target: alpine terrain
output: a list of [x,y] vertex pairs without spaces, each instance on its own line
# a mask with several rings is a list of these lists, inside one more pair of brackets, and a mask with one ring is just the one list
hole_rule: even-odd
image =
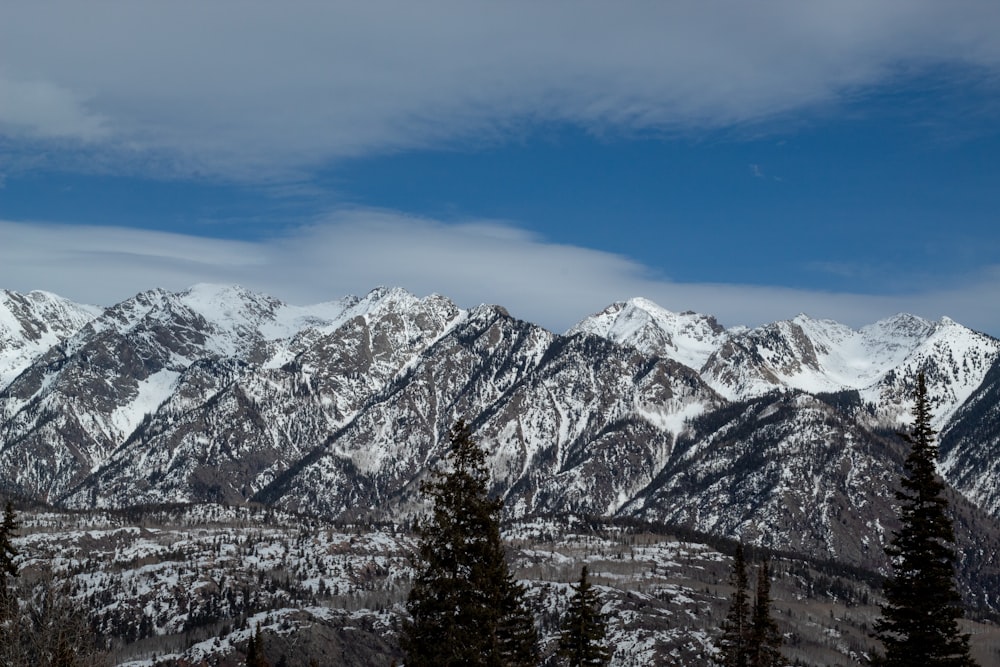
[[[924,373],[959,545],[958,585],[971,618],[1000,618],[1000,341],[954,322],[902,314],[858,329],[805,315],[755,328],[725,328],[709,315],[670,312],[643,298],[616,303],[559,335],[513,317],[500,306],[459,307],[444,296],[417,297],[401,289],[378,288],[366,295],[302,308],[233,286],[200,285],[183,292],[147,291],[106,309],[75,304],[51,294],[0,292],[0,490],[30,513],[21,547],[50,555],[77,548],[89,515],[96,522],[92,539],[122,573],[158,548],[155,533],[127,532],[136,511],[175,513],[169,532],[185,525],[217,526],[261,511],[261,545],[290,529],[319,556],[297,555],[307,593],[323,583],[327,612],[312,611],[312,634],[333,633],[344,648],[344,625],[358,626],[370,651],[346,660],[392,659],[393,609],[412,571],[403,556],[413,545],[405,532],[427,509],[419,486],[445,454],[450,427],[464,417],[487,452],[493,494],[503,497],[509,539],[537,610],[565,607],[583,561],[611,609],[633,609],[630,630],[610,628],[615,665],[642,664],[669,654],[680,664],[703,665],[714,652],[711,616],[723,608],[729,539],[774,556],[777,604],[787,608],[786,629],[805,664],[860,664],[866,659],[866,618],[841,619],[840,641],[791,618],[807,596],[820,594],[830,604],[874,604],[867,592],[888,569],[883,546],[896,526],[895,493],[907,447],[895,434],[909,425],[916,377]],[[347,549],[353,530],[379,599],[333,595],[332,555]],[[213,539],[248,550],[247,536],[188,533],[180,540],[207,563],[226,553]],[[169,618],[194,613],[190,600],[184,609],[156,612],[128,643],[189,631]],[[291,592],[279,603],[242,607],[243,618],[292,627],[300,616],[262,613],[291,603]],[[251,637],[246,627],[211,628],[226,641],[197,655],[223,655]],[[605,567],[585,554],[621,555],[622,548],[641,568]],[[146,610],[140,585],[117,604]],[[979,652],[992,650],[996,627],[986,624]],[[368,614],[349,622],[334,615],[352,605]],[[557,641],[558,618],[543,622],[542,636]],[[817,591],[811,583],[819,576],[842,583]],[[86,554],[63,571],[81,573]],[[206,618],[226,618],[227,611],[202,610]],[[134,664],[157,664],[147,651]],[[102,541],[117,532],[118,551]],[[255,565],[275,556],[257,552]]]

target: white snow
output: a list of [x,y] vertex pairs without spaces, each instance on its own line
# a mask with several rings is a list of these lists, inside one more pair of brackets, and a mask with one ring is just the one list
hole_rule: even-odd
[[644,404],[637,406],[636,413],[643,418],[661,430],[669,432],[676,436],[683,432],[687,423],[705,412],[706,407],[703,403],[691,402],[682,405],[678,408],[671,410],[669,406],[659,406]]
[[77,332],[102,312],[99,307],[77,304],[45,291],[35,291],[22,295],[0,289],[0,388],[5,387],[37,358],[49,349]]
[[[981,383],[987,370],[1000,356],[1000,341],[973,331],[944,316],[938,323],[908,314],[898,314],[856,330],[831,320],[815,319],[803,313],[791,320],[778,322],[753,329],[738,327],[721,331],[711,318],[693,313],[675,314],[642,297],[617,303],[577,324],[567,334],[587,333],[638,349],[646,354],[667,357],[702,373],[702,378],[719,393],[733,401],[758,396],[777,389],[794,389],[812,393],[859,390],[862,400],[879,406],[886,418],[904,423],[908,421],[912,389],[908,388],[917,372],[930,365],[946,377],[940,388],[929,387],[935,410],[935,426],[941,427]],[[726,345],[735,350],[749,350],[748,354],[730,359],[716,356]],[[653,412],[648,416],[652,422],[658,416]]]
[[181,373],[172,370],[164,369],[138,382],[136,395],[131,402],[118,408],[111,414],[110,421],[120,436],[126,437],[132,433],[146,415],[152,415],[159,406],[171,396],[176,387],[176,382]]
[[700,369],[728,334],[713,328],[714,320],[705,316],[690,312],[678,314],[665,309],[647,299],[639,297],[622,303],[616,303],[605,310],[582,321],[569,330],[566,334],[588,333],[604,337],[614,342],[634,347],[646,354],[662,356],[676,361],[696,370]]

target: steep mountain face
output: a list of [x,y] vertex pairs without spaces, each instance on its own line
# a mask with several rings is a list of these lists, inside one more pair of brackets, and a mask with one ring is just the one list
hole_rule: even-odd
[[646,299],[635,298],[628,301],[613,304],[603,311],[584,320],[569,330],[566,334],[588,333],[603,337],[613,342],[633,347],[647,356],[659,356],[671,359],[699,371],[712,354],[732,335],[743,330],[726,331],[713,317],[687,312],[678,314],[669,311]]
[[942,458],[942,470],[952,484],[973,503],[1000,521],[1000,424],[1000,362],[996,362],[987,374],[983,383],[957,412],[954,418],[942,432],[939,445]]
[[[308,328],[285,340],[261,339],[262,326],[246,327],[248,306],[225,316],[226,327],[214,326],[224,337],[205,353],[177,373],[168,396],[142,419],[106,464],[69,493],[65,501],[72,505],[118,506],[132,502],[243,502],[351,418],[371,395],[376,394],[427,344],[464,315],[456,306],[438,296],[420,300],[400,290],[375,290],[365,298],[326,307],[328,317],[308,319]],[[283,330],[273,308],[263,321],[273,332]],[[223,356],[218,350],[223,346],[237,356]]]
[[36,358],[54,346],[71,336],[102,312],[101,308],[77,304],[47,292],[34,291],[24,295],[0,289],[0,387],[5,387]]
[[883,560],[882,548],[891,519],[894,486],[903,454],[897,446],[843,418],[841,410],[805,393],[773,393],[763,397],[734,404],[696,420],[678,442],[677,451],[649,488],[625,509],[646,519],[684,525],[706,532],[740,536],[749,542],[872,567]]
[[[173,394],[183,373],[198,360],[233,355],[258,362],[267,358],[267,345],[259,326],[252,327],[225,312],[215,322],[206,318],[195,305],[204,303],[204,289],[175,295],[159,290],[142,293],[109,309],[60,344],[50,348],[0,393],[0,403],[7,418],[3,426],[4,443],[16,443],[3,449],[0,462],[22,468],[18,481],[18,491],[52,500],[105,464],[112,453],[131,436],[143,419]],[[263,322],[277,310],[278,302],[233,289],[220,299]]]
[[655,360],[592,336],[558,337],[492,307],[481,307],[421,356],[419,362],[322,449],[258,498],[299,511],[314,507],[335,515],[350,511],[402,514],[413,511],[417,501],[415,481],[444,453],[447,443],[437,439],[462,415],[477,415],[472,425],[490,456],[496,491],[506,494],[508,511],[514,515],[571,510],[610,515],[646,484],[670,453],[675,432],[681,430],[684,419],[720,405],[723,401],[689,369],[669,360]]
[[338,517],[405,518],[423,510],[419,484],[445,453],[449,428],[460,417],[468,418],[489,455],[495,493],[503,495],[509,517],[568,512],[630,517],[668,523],[868,568],[884,567],[883,542],[894,526],[893,493],[904,451],[893,433],[908,422],[913,379],[926,372],[944,456],[942,471],[962,496],[954,499],[969,582],[996,576],[998,517],[1000,342],[950,321],[931,322],[903,314],[858,330],[805,316],[753,329],[724,329],[712,318],[692,313],[674,314],[640,298],[612,306],[560,336],[512,317],[498,306],[481,306],[466,312],[442,296],[418,298],[402,290],[377,289],[365,296],[300,308],[234,287],[202,286],[177,294],[155,289],[99,312],[45,295],[6,295],[2,332],[9,379],[0,390],[0,489],[70,507],[120,507],[138,504],[259,501],[295,511]]

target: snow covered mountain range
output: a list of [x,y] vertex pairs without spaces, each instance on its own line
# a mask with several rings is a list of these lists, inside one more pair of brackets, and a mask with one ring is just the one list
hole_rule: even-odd
[[882,562],[881,542],[893,525],[892,495],[905,449],[892,433],[906,425],[916,373],[926,372],[943,455],[942,471],[953,488],[968,576],[996,577],[1000,508],[1000,341],[947,319],[935,322],[904,314],[858,329],[805,316],[760,327],[723,329],[711,316],[670,312],[643,298],[614,304],[560,335],[511,317],[501,306],[462,309],[443,296],[418,297],[393,288],[310,307],[296,307],[237,287],[200,285],[184,292],[148,291],[109,308],[82,306],[50,294],[0,292],[0,490],[66,507],[118,507],[149,503],[254,501],[326,516],[404,517],[420,509],[418,485],[443,452],[448,429],[458,416],[467,418],[490,455],[494,485],[511,517],[571,511],[663,521],[868,568]]

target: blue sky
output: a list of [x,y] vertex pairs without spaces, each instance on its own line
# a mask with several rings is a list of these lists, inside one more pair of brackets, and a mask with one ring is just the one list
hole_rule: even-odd
[[904,310],[934,319],[944,316],[1000,336],[1000,6],[985,2],[768,2],[757,3],[442,2],[298,3],[55,3],[59,8],[5,7],[0,23],[0,288],[45,289],[79,301],[110,303],[152,286],[180,289],[198,282],[236,282],[300,304],[365,292],[376,285],[401,285],[418,294],[440,292],[467,306],[490,301],[557,331],[616,300],[642,295],[669,309],[714,313],[725,325],[753,325],[806,313],[859,326]]

